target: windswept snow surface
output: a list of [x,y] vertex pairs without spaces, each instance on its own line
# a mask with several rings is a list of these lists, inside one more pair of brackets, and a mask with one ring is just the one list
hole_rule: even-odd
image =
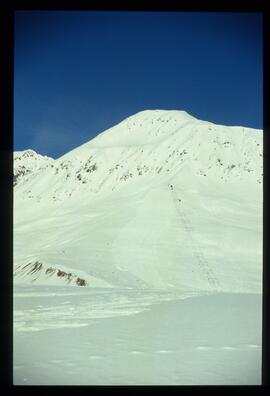
[[159,291],[117,290],[109,291],[105,289],[94,290],[83,288],[18,286],[15,295],[14,381],[18,385],[236,385],[261,384],[261,298],[258,294],[223,293],[185,298]]
[[[182,111],[151,110],[138,113],[56,160],[41,156],[31,150],[15,153],[14,188],[14,260],[15,298],[14,314],[15,338],[15,383],[21,383],[27,377],[27,383],[82,384],[143,383],[204,384],[218,383],[235,384],[260,383],[260,320],[262,281],[262,131],[240,127],[227,127],[199,120]],[[45,375],[34,354],[26,353],[26,347],[33,344],[39,354],[46,338],[53,340],[44,363],[49,365],[51,354],[65,363],[75,351],[85,359],[86,344],[99,348],[103,326],[113,329],[106,339],[114,344],[119,323],[122,333],[119,348],[129,349],[129,341],[137,343],[129,353],[138,360],[129,368],[139,366],[131,376],[125,370],[127,356],[115,354],[118,348],[111,346],[102,359],[86,358],[81,372],[75,370],[77,374],[61,376],[51,369]],[[144,330],[134,338],[132,328],[142,322],[154,337],[161,361],[169,360],[157,370],[153,369],[159,358],[150,358],[141,353],[140,345],[151,343],[150,336],[143,342]],[[212,320],[213,328],[208,328],[189,349],[183,336],[186,328],[198,327],[198,312],[200,308]],[[220,333],[217,346],[213,346],[216,323],[223,324],[224,329],[233,325],[235,330],[230,343],[226,331]],[[162,328],[161,324],[151,326],[153,316],[160,313],[169,324],[164,331],[163,341],[156,336]],[[225,357],[234,361],[222,374],[224,352],[232,352]],[[167,333],[170,351],[180,345],[179,353],[170,354],[163,343]],[[209,376],[204,370],[210,360],[214,364],[219,364],[221,371],[209,368]],[[73,350],[62,344],[69,341],[74,333]],[[118,363],[111,369],[109,362],[117,355]],[[184,349],[188,364],[184,370],[182,353]],[[249,318],[251,328],[246,330],[246,314]],[[175,375],[166,371],[180,368]],[[234,304],[236,308],[229,309],[227,304]],[[177,333],[171,336],[176,325]],[[78,333],[83,338],[79,344]],[[49,307],[43,307],[43,299]],[[56,343],[63,336],[62,343]]]

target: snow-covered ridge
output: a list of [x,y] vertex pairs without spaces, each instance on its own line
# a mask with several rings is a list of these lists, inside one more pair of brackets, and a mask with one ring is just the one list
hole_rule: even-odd
[[22,151],[14,151],[14,186],[18,184],[23,180],[26,180],[33,172],[37,172],[40,170],[44,169],[50,165],[54,161],[52,158],[38,154],[33,150],[30,149]]
[[185,126],[191,123],[203,122],[190,115],[186,111],[163,110],[146,110],[135,114],[125,119],[113,127],[101,133],[90,142],[92,147],[122,147],[143,146],[158,143],[176,133]]
[[[253,291],[261,289],[262,146],[262,131],[239,127],[227,127],[196,119],[185,112],[177,111],[149,110],[135,114],[86,143],[55,160],[28,150],[22,153],[15,153],[15,265],[23,267],[30,262],[48,263],[44,267],[45,272],[50,267],[77,275],[79,270],[92,277],[91,285],[105,284],[111,286],[139,288],[176,288],[212,291]],[[24,275],[17,280],[27,281],[28,277]],[[40,275],[34,282],[44,279]],[[64,281],[68,282],[66,277],[60,277]],[[45,277],[48,282],[53,278]]]
[[[94,195],[100,193],[110,193],[125,188],[125,184],[138,183],[147,178],[150,183],[153,179],[159,180],[170,177],[181,170],[184,166],[188,166],[194,176],[213,178],[217,182],[240,181],[248,177],[250,183],[262,183],[262,132],[240,127],[226,127],[198,120],[184,112],[155,110],[141,112],[127,119],[83,145],[73,150],[56,160],[35,154],[22,160],[19,155],[15,161],[15,174],[16,182],[21,179],[23,172],[27,175],[31,172],[35,171],[28,183],[21,186],[23,196],[29,198],[30,196],[39,201],[49,195],[52,201],[57,202],[85,191]],[[35,185],[35,195],[32,194],[32,185]],[[46,173],[38,174],[46,168]],[[63,179],[65,186],[63,190]]]

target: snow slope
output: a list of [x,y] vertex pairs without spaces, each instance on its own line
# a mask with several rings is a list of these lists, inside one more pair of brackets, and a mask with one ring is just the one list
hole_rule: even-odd
[[99,287],[176,290],[180,292],[230,292],[261,293],[262,281],[262,131],[248,128],[222,126],[197,119],[182,111],[147,110],[134,115],[56,160],[38,155],[32,151],[17,152],[15,156],[14,245],[14,270],[16,283],[54,284]]

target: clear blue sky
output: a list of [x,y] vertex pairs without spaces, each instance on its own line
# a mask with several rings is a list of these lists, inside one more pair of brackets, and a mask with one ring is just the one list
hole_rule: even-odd
[[262,18],[261,14],[233,13],[119,12],[88,11],[54,12],[21,11],[16,13],[15,28],[14,99],[14,149],[19,150],[31,148],[42,154],[55,158],[88,141],[99,133],[138,111],[149,109],[173,109],[184,110],[198,118],[226,125],[240,125],[262,129],[263,122],[262,111]]

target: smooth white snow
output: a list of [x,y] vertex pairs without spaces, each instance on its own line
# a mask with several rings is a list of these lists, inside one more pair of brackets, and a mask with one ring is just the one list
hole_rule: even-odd
[[40,286],[43,296],[37,295],[36,287],[15,286],[21,294],[15,296],[14,319],[15,332],[14,345],[14,383],[18,385],[186,385],[259,385],[261,381],[261,296],[256,294],[224,293],[191,297],[183,299],[167,295],[161,292],[115,291],[101,290],[92,293],[76,288],[68,297],[63,289],[54,294]]

